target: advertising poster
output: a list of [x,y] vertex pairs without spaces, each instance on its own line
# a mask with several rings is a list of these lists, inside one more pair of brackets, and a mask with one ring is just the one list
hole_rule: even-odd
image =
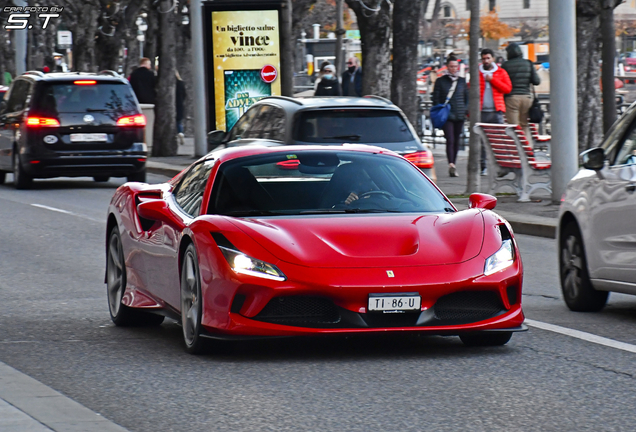
[[280,67],[280,51],[278,11],[272,10],[251,11],[212,11],[212,32],[215,108],[216,130],[229,130],[249,107],[262,98],[272,95],[281,95],[281,88],[279,75]]

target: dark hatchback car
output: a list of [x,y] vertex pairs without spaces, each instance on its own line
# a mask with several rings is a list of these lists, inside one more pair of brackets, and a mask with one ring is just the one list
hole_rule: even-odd
[[374,95],[361,98],[351,97],[327,97],[293,98],[278,96],[271,96],[263,99],[251,106],[232,128],[229,132],[219,131],[210,132],[208,137],[210,150],[220,145],[230,147],[240,145],[276,142],[285,145],[340,145],[344,143],[373,145],[391,150],[403,156],[431,177],[433,173],[434,160],[432,153],[420,140],[415,130],[401,110],[389,100]]
[[6,172],[13,172],[15,185],[19,190],[30,187],[34,178],[47,178],[63,176],[88,176],[99,182],[107,181],[111,177],[126,177],[130,181],[145,181],[147,149],[144,139],[145,118],[142,113],[135,95],[128,81],[114,72],[105,71],[98,74],[80,73],[56,73],[46,74],[35,71],[26,73],[15,79],[0,105],[0,183],[4,183]]

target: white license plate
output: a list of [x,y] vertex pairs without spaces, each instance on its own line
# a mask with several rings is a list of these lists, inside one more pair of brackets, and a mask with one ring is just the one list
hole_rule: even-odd
[[368,311],[372,312],[375,311],[419,311],[421,308],[421,297],[418,295],[378,295],[370,294],[368,301]]
[[103,133],[81,133],[77,134],[70,134],[70,142],[103,142],[107,141],[107,134]]

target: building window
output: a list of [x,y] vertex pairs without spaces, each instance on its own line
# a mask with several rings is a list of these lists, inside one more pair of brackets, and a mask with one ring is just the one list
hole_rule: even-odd
[[496,7],[496,0],[489,0],[489,10],[490,12],[495,11]]
[[530,9],[530,0],[523,0],[523,8],[526,9]]
[[466,10],[468,11],[470,10],[471,0],[466,0]]
[[444,6],[443,10],[443,14],[444,18],[451,18],[451,7],[449,6]]

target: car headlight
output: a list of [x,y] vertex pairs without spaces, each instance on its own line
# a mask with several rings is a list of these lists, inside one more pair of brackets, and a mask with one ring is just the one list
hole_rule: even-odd
[[279,281],[285,281],[286,279],[285,275],[275,266],[266,262],[250,257],[236,250],[220,246],[219,247],[230,266],[236,273],[243,274]]
[[514,261],[514,248],[511,239],[503,240],[501,248],[493,255],[486,259],[484,270],[484,275],[489,275],[506,268],[512,265]]

